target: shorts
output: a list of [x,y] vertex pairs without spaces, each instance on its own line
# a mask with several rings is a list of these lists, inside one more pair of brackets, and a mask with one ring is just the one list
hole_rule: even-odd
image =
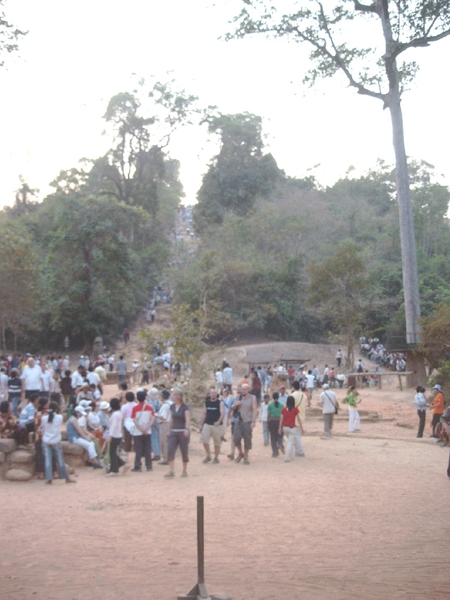
[[182,459],[183,463],[189,462],[188,454],[189,438],[184,436],[184,431],[176,432],[171,430],[168,438],[167,451],[168,456],[167,459],[170,462],[174,461],[176,451],[179,446],[182,455]]
[[236,421],[233,434],[235,446],[241,443],[242,439],[244,440],[244,449],[249,451],[252,447],[252,426],[251,422]]
[[213,438],[214,446],[220,447],[221,443],[221,437],[223,433],[223,429],[222,425],[217,426],[211,425],[205,423],[202,428],[200,439],[200,443],[205,444],[209,444],[211,436]]

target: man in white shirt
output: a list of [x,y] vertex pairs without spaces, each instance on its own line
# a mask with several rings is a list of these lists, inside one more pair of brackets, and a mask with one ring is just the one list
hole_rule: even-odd
[[42,372],[43,388],[42,396],[50,399],[50,395],[53,391],[55,386],[55,381],[53,376],[53,372],[48,368],[46,363],[43,360],[40,367]]
[[162,390],[161,395],[162,405],[156,415],[158,417],[159,421],[160,447],[162,460],[157,464],[162,465],[168,465],[167,444],[167,435],[169,431],[171,418],[170,407],[173,403],[170,397],[170,394],[168,390]]
[[92,364],[89,369],[89,371],[86,376],[86,380],[90,383],[88,384],[93,384],[99,389],[100,393],[103,393],[103,391],[101,379],[98,373],[94,371]]
[[324,435],[320,437],[323,439],[330,439],[332,434],[333,419],[337,409],[338,409],[338,402],[336,396],[334,392],[330,390],[328,384],[323,384],[323,391],[320,395],[318,403],[322,406],[323,419],[324,423]]
[[29,398],[32,393],[40,393],[44,390],[42,370],[39,366],[35,364],[35,360],[31,357],[27,359],[27,363],[23,370],[21,375],[22,385],[22,396],[27,399]]
[[84,366],[80,365],[79,364],[77,371],[75,371],[72,375],[71,380],[71,384],[72,388],[74,391],[81,387],[83,385],[84,381],[84,375],[83,377],[84,370]]
[[232,369],[228,363],[224,363],[222,374],[222,378],[223,386],[224,387],[228,388],[229,392],[232,393],[233,375],[233,373]]

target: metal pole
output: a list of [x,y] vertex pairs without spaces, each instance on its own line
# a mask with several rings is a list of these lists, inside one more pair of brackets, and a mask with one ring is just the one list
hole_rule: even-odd
[[197,496],[197,537],[198,559],[198,584],[204,584],[205,580],[204,571],[204,496]]

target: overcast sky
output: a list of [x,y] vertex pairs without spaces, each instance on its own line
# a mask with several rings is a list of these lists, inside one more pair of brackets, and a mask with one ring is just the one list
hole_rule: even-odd
[[[0,205],[12,204],[21,173],[31,185],[48,194],[48,184],[61,170],[76,167],[82,157],[96,158],[107,150],[109,140],[101,134],[106,125],[102,119],[109,99],[118,92],[133,90],[133,75],[165,81],[168,72],[190,93],[198,96],[202,106],[216,105],[222,113],[250,112],[263,117],[267,148],[288,175],[301,177],[314,173],[322,184],[330,185],[354,166],[358,175],[375,165],[377,157],[393,163],[389,112],[382,110],[381,102],[358,95],[339,80],[325,82],[313,89],[304,88],[301,81],[307,68],[306,51],[299,45],[260,37],[230,42],[219,41],[219,37],[233,27],[227,23],[242,7],[240,0],[93,0],[9,0],[6,4],[7,17],[19,27],[30,31],[20,45],[20,53],[7,58],[7,68],[0,69],[0,108],[2,119],[0,146]],[[450,184],[449,145],[450,136],[448,59],[450,52],[450,40],[446,39],[429,48],[414,51],[410,58],[418,60],[422,68],[410,92],[405,95],[403,105],[408,156],[434,164],[444,183]],[[188,127],[175,135],[169,154],[181,161],[181,177],[188,201],[193,202],[205,171],[216,147],[201,127]]]

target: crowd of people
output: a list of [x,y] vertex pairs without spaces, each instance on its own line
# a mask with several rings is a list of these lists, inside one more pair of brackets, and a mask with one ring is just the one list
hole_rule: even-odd
[[[61,443],[64,420],[67,439],[85,450],[88,457],[87,465],[106,472],[107,477],[116,477],[119,473],[151,471],[155,461],[162,466],[168,466],[167,479],[175,476],[175,454],[178,447],[182,457],[182,476],[187,477],[191,431],[190,409],[184,400],[183,392],[172,385],[170,377],[175,369],[170,353],[156,349],[151,365],[158,365],[169,374],[164,383],[152,383],[146,389],[151,369],[134,361],[130,372],[122,354],[115,366],[119,379],[119,392],[109,401],[102,399],[108,361],[101,355],[91,362],[87,356],[81,356],[73,373],[51,356],[46,359],[18,355],[0,360],[0,437],[14,438],[21,449],[29,449],[34,443],[37,477],[49,483],[57,476],[69,483],[73,482],[65,468]],[[270,446],[273,459],[283,454],[286,462],[305,456],[302,439],[306,417],[306,409],[312,406],[313,395],[317,395],[317,404],[322,410],[324,432],[321,439],[328,440],[332,438],[333,420],[340,407],[334,388],[343,388],[347,379],[337,379],[341,372],[339,368],[325,366],[321,373],[315,365],[311,370],[304,365],[294,367],[281,365],[265,368],[253,366],[234,391],[233,369],[225,358],[214,374],[216,385],[211,388],[204,402],[202,417],[199,424],[200,440],[205,452],[204,463],[219,464],[222,446],[230,429],[230,449],[226,457],[234,462],[249,466],[254,429],[257,422],[261,422],[264,444]],[[436,384],[432,401],[432,435],[443,445],[450,444],[450,409],[444,410],[444,400],[441,387]],[[356,386],[350,386],[340,402],[348,407],[348,431],[353,434],[360,431],[359,405],[362,399]],[[418,438],[423,436],[425,425],[425,412],[431,403],[425,399],[423,388],[417,388],[414,400],[419,418]],[[134,450],[134,465],[128,464],[128,454]],[[134,392],[129,388],[129,382],[141,386]]]

